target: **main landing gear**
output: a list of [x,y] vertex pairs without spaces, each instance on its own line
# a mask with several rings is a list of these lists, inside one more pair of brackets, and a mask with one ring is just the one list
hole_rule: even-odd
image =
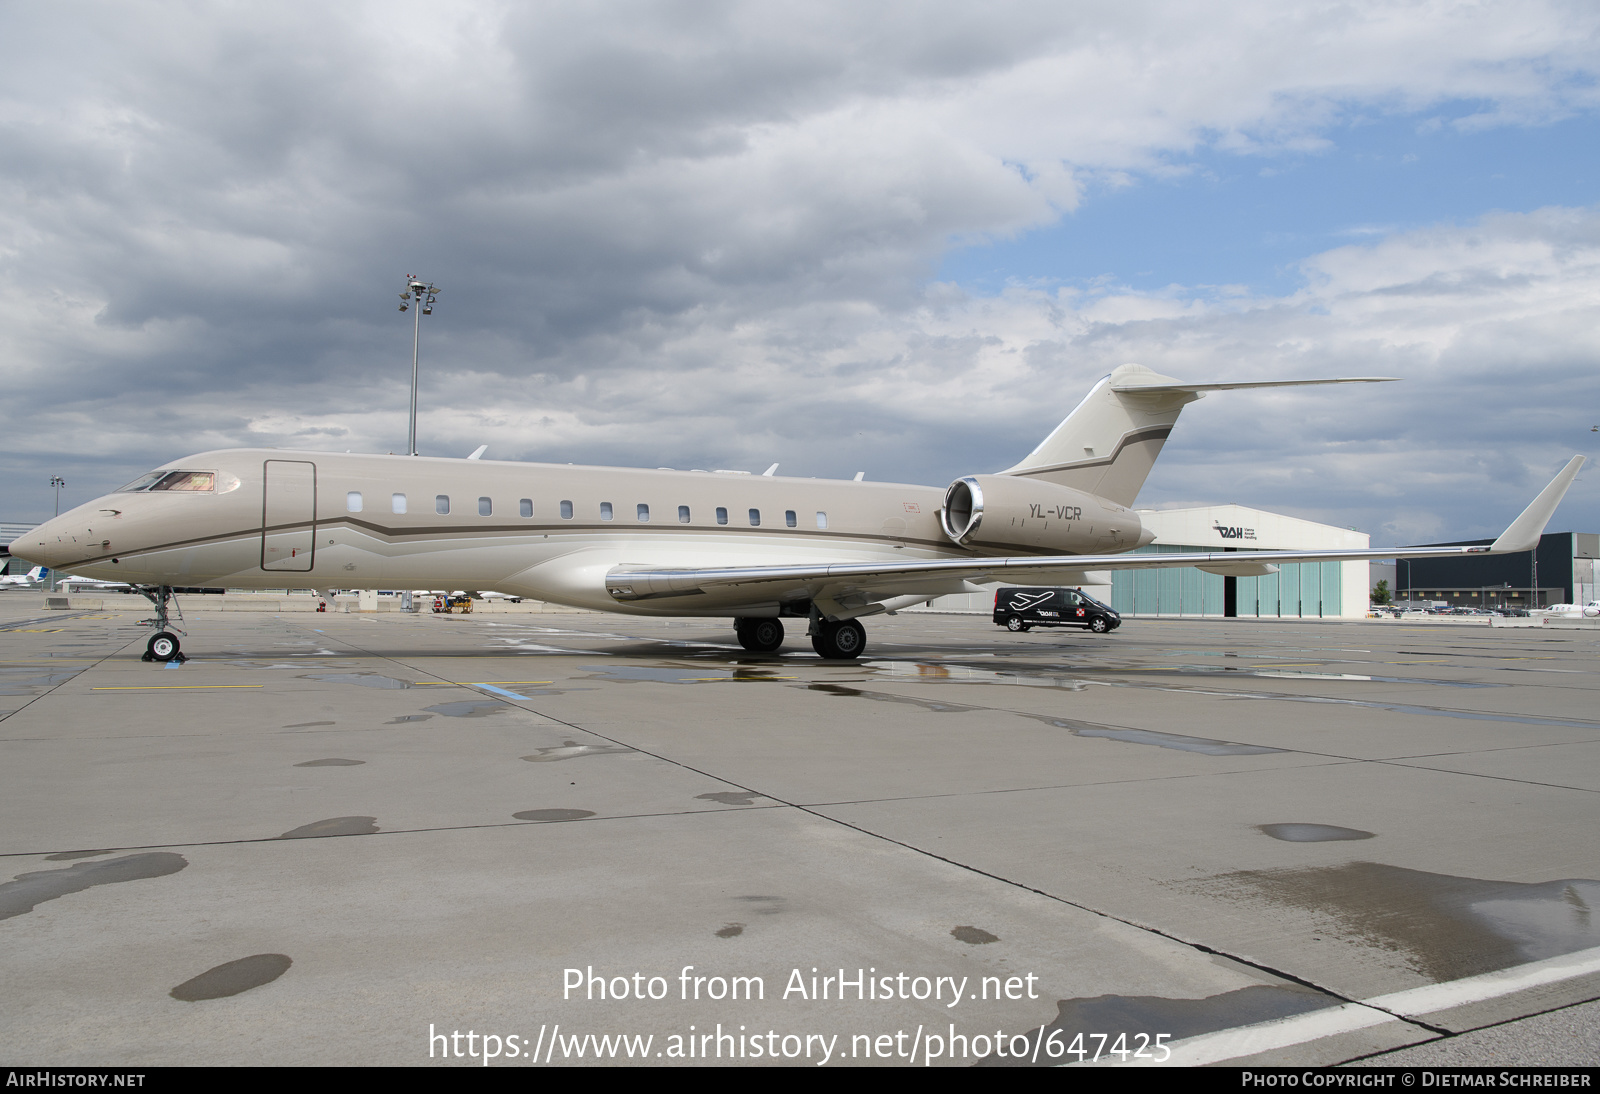
[[[819,617],[813,619],[809,631],[813,647],[819,656],[826,660],[847,660],[856,658],[864,651],[866,638],[864,626],[855,619],[830,622]],[[782,620],[772,617],[743,617],[734,619],[735,632],[739,642],[747,650],[766,653],[777,651],[784,641],[785,632]]]
[[785,631],[780,619],[768,617],[742,617],[734,619],[735,632],[739,642],[745,649],[755,652],[772,652],[778,650],[784,641]]
[[834,622],[818,619],[813,622],[812,644],[818,655],[825,660],[846,660],[858,657],[864,651],[866,638],[864,626],[855,619]]
[[181,652],[178,634],[186,634],[182,629],[171,624],[169,618],[169,602],[181,620],[181,611],[173,598],[172,588],[168,586],[140,586],[136,590],[151,602],[156,614],[154,618],[140,621],[140,625],[155,627],[157,632],[149,639],[146,651],[140,660],[148,662],[184,662],[188,658]]

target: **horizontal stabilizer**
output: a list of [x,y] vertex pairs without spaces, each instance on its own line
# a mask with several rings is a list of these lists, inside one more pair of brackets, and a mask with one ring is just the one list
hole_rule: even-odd
[[1190,384],[1147,384],[1132,383],[1120,385],[1112,385],[1111,390],[1131,394],[1144,393],[1148,394],[1169,393],[1202,393],[1207,391],[1359,383],[1396,382],[1400,378],[1386,377],[1351,377],[1324,379],[1251,382],[1237,382]]
[[1491,550],[1497,553],[1531,551],[1538,543],[1545,527],[1585,461],[1585,457],[1576,454],[1562,470],[1491,546]]

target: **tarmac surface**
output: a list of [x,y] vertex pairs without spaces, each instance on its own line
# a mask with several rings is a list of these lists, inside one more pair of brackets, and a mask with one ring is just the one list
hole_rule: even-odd
[[0,1062],[17,1065],[338,1064],[543,1066],[642,1063],[1038,1065],[1173,1053],[1172,1062],[1600,1064],[1600,712],[1595,671],[1600,632],[1406,626],[1397,622],[1129,621],[1113,634],[1002,631],[983,617],[931,614],[871,618],[860,663],[819,661],[795,620],[779,656],[740,650],[726,622],[597,616],[190,612],[182,666],[145,663],[137,610],[43,611],[39,596],[4,594],[0,612]]

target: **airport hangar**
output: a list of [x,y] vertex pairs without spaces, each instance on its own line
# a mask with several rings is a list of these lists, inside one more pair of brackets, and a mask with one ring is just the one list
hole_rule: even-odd
[[[1110,584],[1085,584],[1082,589],[1126,617],[1181,617],[1295,619],[1361,619],[1367,615],[1370,601],[1369,564],[1364,561],[1283,563],[1277,575],[1237,578],[1206,573],[1194,568],[1109,572]],[[1156,541],[1131,553],[1142,554],[1229,550],[1339,550],[1368,548],[1370,537],[1365,533],[1232,504],[1167,510],[1137,510],[1142,524],[1156,533]],[[982,592],[941,597],[928,603],[933,610],[991,613],[995,594]]]
[[[1600,533],[1544,533],[1536,552],[1443,559],[1396,559],[1396,579],[1392,582],[1398,600],[1422,601],[1468,607],[1528,608],[1563,603],[1585,604],[1600,597]],[[1486,545],[1493,541],[1485,539],[1424,546]],[[1537,583],[1538,600],[1531,595]]]

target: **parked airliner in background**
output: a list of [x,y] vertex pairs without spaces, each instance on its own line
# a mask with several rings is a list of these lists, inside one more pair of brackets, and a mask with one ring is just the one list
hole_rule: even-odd
[[402,456],[244,449],[207,452],[164,465],[117,491],[49,521],[11,545],[19,557],[141,587],[158,609],[147,658],[180,657],[166,606],[173,586],[490,589],[576,607],[645,615],[730,617],[745,648],[769,652],[782,645],[785,618],[804,620],[815,650],[825,658],[855,658],[866,644],[861,618],[993,582],[1070,585],[1105,582],[1090,571],[1194,566],[1228,576],[1266,575],[1284,561],[1379,559],[1529,550],[1584,461],[1576,456],[1491,547],[1127,555],[1155,538],[1130,508],[1184,406],[1213,390],[1379,381],[1375,378],[1188,385],[1138,365],[1122,365],[1098,383],[1069,416],[1021,462],[999,473],[962,476],[946,488],[697,471],[628,469]]

